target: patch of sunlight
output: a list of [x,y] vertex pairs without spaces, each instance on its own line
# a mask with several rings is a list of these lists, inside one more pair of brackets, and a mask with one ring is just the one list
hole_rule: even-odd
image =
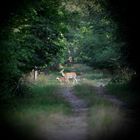
[[20,29],[16,28],[14,28],[13,31],[15,33],[20,32]]
[[36,85],[40,85],[44,86],[49,85],[58,85],[58,81],[56,79],[57,75],[55,74],[51,74],[47,75],[43,74],[41,74],[37,77],[39,78],[34,82]]
[[109,82],[111,79],[110,78],[102,79],[97,79],[91,80],[84,78],[80,81],[80,82],[84,84],[84,83],[87,84],[92,85],[98,87],[102,86],[106,86]]
[[94,84],[93,85],[97,87],[104,86],[106,86],[109,82],[111,79],[109,78],[105,78],[107,79],[101,79],[95,80],[97,79],[93,80],[94,82],[93,81]]
[[73,65],[68,67],[68,66],[63,69],[66,71],[75,71],[79,73],[80,72],[84,72],[82,74],[86,73],[93,70],[92,69],[92,68],[86,65],[82,64],[73,64]]

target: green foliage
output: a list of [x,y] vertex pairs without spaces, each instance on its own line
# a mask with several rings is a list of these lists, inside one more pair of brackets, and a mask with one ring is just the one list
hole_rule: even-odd
[[[26,127],[30,126],[34,128],[38,128],[42,121],[47,123],[51,122],[48,120],[49,116],[53,114],[53,115],[61,113],[64,115],[69,115],[67,114],[71,113],[71,109],[68,103],[61,97],[59,89],[60,90],[61,90],[59,86],[58,87],[58,83],[54,77],[56,77],[54,73],[46,77],[45,75],[40,75],[37,81],[32,83],[27,83],[29,88],[28,92],[29,93],[24,95],[16,97],[15,96],[0,100],[0,107],[1,111],[0,114],[10,125],[14,125],[20,124],[21,129],[23,129],[24,125]],[[27,128],[26,128],[24,132],[27,132]],[[31,133],[31,129],[29,129],[29,133]],[[0,118],[0,122],[3,123],[2,121]]]
[[82,1],[76,1],[68,0],[70,1],[65,1],[61,7],[62,10],[63,8],[63,12],[61,11],[61,15],[65,16],[65,20],[63,20],[63,24],[60,24],[67,29],[63,33],[63,40],[65,40],[65,49],[62,54],[60,54],[63,61],[59,61],[62,63],[67,63],[68,58],[72,56],[73,62],[87,63],[95,68],[103,68],[116,69],[122,65],[124,63],[122,58],[121,49],[124,45],[124,43],[116,37],[116,32],[117,34],[118,29],[117,25],[113,22],[108,13],[103,6],[101,1],[93,0],[92,2],[91,0],[87,1],[88,0]]
[[23,74],[28,72],[32,70],[35,66],[39,67],[47,64],[51,62],[52,60],[63,47],[63,45],[60,40],[61,26],[60,27],[61,19],[61,15],[58,14],[59,3],[61,3],[57,0],[53,1],[49,0],[42,0],[42,1],[31,4],[24,9],[26,10],[20,9],[22,10],[18,13],[14,13],[14,15],[9,22],[9,23],[8,27],[7,27],[2,30],[3,36],[1,39],[1,43],[0,44],[1,50],[0,54],[1,58],[1,78],[2,82],[1,95],[8,87],[9,91],[5,91],[8,92],[13,91],[17,88],[19,79],[22,75]]
[[125,102],[129,102],[127,101],[131,99],[132,101],[132,96],[133,96],[130,89],[132,88],[130,88],[128,83],[116,83],[118,84],[114,83],[110,83],[106,86],[109,91],[110,94],[117,96],[121,99],[125,101]]
[[1,34],[2,35],[0,44],[1,50],[0,54],[1,58],[1,70],[0,74],[4,76],[1,77],[2,83],[2,94],[7,87],[11,91],[15,90],[17,86],[19,78],[25,73],[29,72],[36,66],[41,68],[46,67],[50,68],[54,70],[58,69],[59,64],[67,64],[70,57],[71,57],[73,63],[86,63],[90,65],[95,68],[103,68],[116,69],[124,64],[124,61],[122,60],[121,49],[124,44],[120,40],[116,38],[116,33],[118,29],[117,25],[112,21],[104,7],[102,6],[102,2],[97,0],[92,0],[76,1],[70,0],[66,1],[60,0],[43,0],[37,1],[27,4],[24,8],[13,13],[8,23],[6,28],[2,29]]

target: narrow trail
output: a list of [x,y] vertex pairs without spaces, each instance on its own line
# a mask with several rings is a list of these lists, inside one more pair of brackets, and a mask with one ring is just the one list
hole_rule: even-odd
[[[60,89],[60,93],[62,97],[63,98],[69,103],[71,107],[73,112],[72,114],[68,116],[64,116],[63,114],[55,114],[51,116],[52,123],[49,125],[48,121],[46,124],[42,125],[41,131],[42,131],[41,135],[43,138],[43,140],[88,140],[90,134],[89,129],[89,122],[88,122],[90,115],[89,111],[88,104],[86,101],[81,99],[74,94],[73,87],[68,85],[66,86],[61,86]],[[121,107],[125,104],[115,97],[108,94],[104,86],[98,86],[100,87],[95,86],[96,94],[100,96],[113,103],[113,105],[118,106],[116,107]]]
[[[65,120],[64,121],[66,125],[63,125],[63,132],[61,134],[60,139],[63,140],[87,140],[88,136],[88,105],[86,101],[81,99],[74,94],[73,87],[68,85],[61,88],[62,97],[69,103],[72,109],[73,113],[70,117]],[[57,139],[58,140],[59,140],[58,136]]]
[[56,114],[52,115],[52,116],[53,124],[52,122],[49,126],[48,121],[47,124],[43,124],[40,129],[41,133],[42,139],[49,140],[87,140],[88,138],[88,104],[83,100],[78,98],[73,92],[72,86],[66,85],[68,86],[62,86],[60,89],[60,93],[62,97],[63,98],[69,103],[72,109],[72,114],[68,116],[64,116],[63,114]]
[[[59,90],[60,90],[60,96],[66,100],[70,105],[73,113],[68,116],[60,113],[61,114],[54,114],[51,116],[50,123],[47,121],[39,128],[41,133],[40,134],[43,140],[88,140],[90,134],[89,129],[89,119],[90,115],[89,111],[88,104],[86,101],[81,99],[74,94],[74,92],[73,87],[69,85],[64,85],[66,86],[61,86]],[[120,108],[124,106],[124,103],[115,97],[111,95],[109,95],[104,86],[95,86],[96,94],[109,101],[113,103],[113,105],[114,105]]]
[[[49,121],[47,120],[39,127],[40,137],[41,135],[41,140],[88,140],[90,136],[89,125],[90,112],[89,109],[88,104],[86,100],[81,99],[75,95],[72,85],[64,85],[59,87],[59,96],[60,96],[66,100],[70,105],[73,113],[69,115],[64,115],[64,114],[60,112],[61,113],[52,114],[50,117]],[[106,89],[105,86],[99,86],[95,85],[93,86],[96,92],[96,94],[107,100],[117,107],[122,108],[125,104],[114,96],[110,95]]]
[[68,86],[67,87],[63,87],[62,90],[62,95],[65,99],[68,103],[69,102],[72,108],[72,109],[75,113],[77,112],[81,113],[80,112],[88,110],[88,103],[84,100],[81,99],[74,94],[73,91],[72,87]]

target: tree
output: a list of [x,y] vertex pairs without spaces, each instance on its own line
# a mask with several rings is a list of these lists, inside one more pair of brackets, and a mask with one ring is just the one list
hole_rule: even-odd
[[1,72],[2,78],[1,76],[2,84],[1,93],[4,94],[6,93],[3,93],[8,91],[5,89],[9,89],[9,92],[13,92],[17,88],[19,81],[19,80],[22,75],[23,74],[28,72],[32,70],[35,66],[39,67],[50,63],[53,58],[63,47],[60,43],[55,42],[59,42],[61,27],[60,28],[61,19],[61,15],[58,14],[59,5],[60,1],[56,0],[53,1],[49,0],[43,0],[39,2],[36,2],[27,6],[26,9],[21,9],[20,11],[16,11],[11,18],[10,20],[9,18],[8,26],[2,30],[3,36],[1,39],[1,50],[0,54],[2,58],[1,59]]

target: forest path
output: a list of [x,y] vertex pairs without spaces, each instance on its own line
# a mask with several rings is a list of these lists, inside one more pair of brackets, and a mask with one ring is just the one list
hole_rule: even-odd
[[[78,84],[76,85],[71,84],[73,83],[65,84],[60,84],[57,90],[57,95],[62,98],[70,105],[72,112],[65,114],[61,112],[52,113],[49,117],[45,118],[44,119],[41,124],[38,125],[38,130],[41,140],[92,140],[92,139],[96,134],[92,134],[97,132],[97,135],[99,135],[103,132],[105,127],[105,134],[106,132],[106,128],[104,124],[101,123],[109,116],[112,120],[111,121],[116,125],[118,121],[119,123],[120,115],[114,116],[111,115],[110,110],[113,109],[113,115],[117,115],[114,113],[118,113],[119,108],[122,108],[125,104],[114,96],[110,95],[106,89],[106,85],[107,85],[111,78],[107,75],[106,78],[101,71],[93,72],[88,66],[83,69],[83,65],[80,70],[81,72],[82,70],[81,75],[77,77],[78,79]],[[78,96],[77,92],[81,93],[83,92],[77,91],[75,90],[75,86],[83,86],[82,90],[85,90],[85,93],[89,91],[88,87],[91,88],[91,94],[95,94],[101,98],[106,100],[112,103],[109,107],[105,107],[101,105],[99,105],[99,110],[96,104],[96,98],[95,100],[93,99],[94,104],[91,106],[87,99],[82,97]],[[95,126],[91,127],[92,123],[93,124],[92,120],[95,121]],[[110,129],[114,127],[113,125],[107,125]],[[96,110],[97,108],[97,111],[93,112],[92,111]],[[108,130],[107,133],[108,135]]]
[[47,121],[47,124],[42,125],[40,129],[41,135],[42,138],[46,140],[87,140],[88,138],[88,104],[83,100],[79,98],[75,95],[73,91],[72,86],[66,85],[68,86],[61,86],[60,89],[60,96],[66,100],[70,105],[72,109],[72,114],[68,115],[69,116],[59,113],[61,114],[52,114],[51,118],[51,122],[50,125]]
[[[81,99],[74,94],[73,86],[70,85],[60,86],[59,92],[60,96],[66,100],[70,105],[72,109],[72,113],[69,115],[65,115],[61,113],[53,114],[50,117],[49,121],[43,122],[43,125],[39,128],[40,134],[43,140],[88,140],[89,138],[89,118],[90,116],[88,104],[85,100]],[[115,97],[108,94],[104,86],[95,86],[96,94],[109,101],[113,103],[114,106],[120,107],[124,106],[124,103]]]
[[83,112],[88,110],[88,103],[84,100],[81,99],[74,94],[74,90],[73,90],[72,86],[64,86],[66,87],[62,87],[61,91],[62,95],[67,102],[69,102],[70,106],[71,106],[73,111],[75,112],[73,113]]

